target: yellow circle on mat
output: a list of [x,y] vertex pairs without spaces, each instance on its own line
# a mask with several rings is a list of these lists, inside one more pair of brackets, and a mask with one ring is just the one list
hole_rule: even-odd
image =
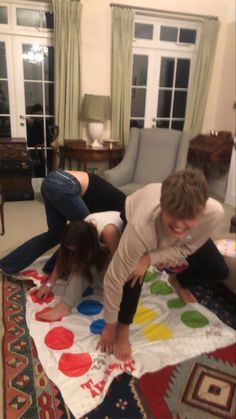
[[146,339],[150,341],[163,340],[167,340],[172,338],[173,336],[171,329],[164,324],[160,324],[153,324],[149,325],[144,328],[144,335]]
[[157,312],[141,305],[138,305],[138,307],[135,315],[133,321],[135,322],[133,323],[141,324],[154,319],[157,317]]

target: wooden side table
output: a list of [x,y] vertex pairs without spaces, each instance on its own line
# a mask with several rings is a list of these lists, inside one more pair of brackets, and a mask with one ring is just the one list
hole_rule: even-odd
[[87,171],[87,163],[93,161],[97,162],[104,161],[109,161],[109,169],[118,164],[122,158],[124,154],[124,147],[117,145],[112,145],[112,147],[105,146],[101,148],[93,148],[82,143],[78,143],[74,141],[75,145],[72,140],[65,140],[65,145],[60,147],[60,167],[65,168],[65,159],[69,159],[69,166],[71,170],[71,160],[77,160],[83,163],[83,171]]
[[230,162],[233,144],[233,138],[230,132],[223,131],[219,131],[217,136],[213,135],[201,134],[198,135],[190,141],[188,156],[188,161],[194,165],[198,163],[201,163],[203,167],[203,171],[206,177],[209,178],[211,167],[215,164],[229,164]]

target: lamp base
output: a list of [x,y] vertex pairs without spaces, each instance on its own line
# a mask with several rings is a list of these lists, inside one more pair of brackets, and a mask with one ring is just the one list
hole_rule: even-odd
[[96,139],[92,142],[91,147],[96,149],[99,148],[103,148],[103,145],[98,141],[100,140]]

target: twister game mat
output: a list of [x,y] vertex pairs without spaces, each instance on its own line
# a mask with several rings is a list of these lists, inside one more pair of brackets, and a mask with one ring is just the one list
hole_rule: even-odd
[[[185,304],[180,300],[168,283],[167,276],[151,268],[146,275],[140,300],[133,324],[130,329],[130,340],[132,348],[132,360],[125,362],[118,361],[113,355],[108,355],[96,350],[98,339],[104,325],[102,297],[102,290],[100,286],[95,284],[93,289],[87,289],[82,299],[69,316],[65,317],[59,321],[48,323],[36,320],[36,313],[49,306],[53,306],[59,301],[65,286],[65,281],[58,280],[46,303],[40,304],[35,300],[31,290],[27,298],[26,317],[30,333],[36,345],[39,358],[47,375],[59,388],[66,404],[76,418],[83,416],[102,402],[114,377],[125,372],[138,378],[145,373],[159,370],[167,365],[172,365],[205,352],[209,352],[221,347],[229,345],[235,342],[235,331],[223,323],[209,310],[197,303]],[[42,259],[25,272],[27,279],[32,278],[38,287],[45,278],[41,271]]]

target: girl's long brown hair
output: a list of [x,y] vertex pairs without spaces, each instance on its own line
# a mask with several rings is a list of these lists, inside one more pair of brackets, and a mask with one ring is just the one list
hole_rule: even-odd
[[78,272],[85,276],[91,283],[92,277],[90,269],[91,265],[95,266],[98,272],[102,272],[105,268],[108,262],[109,256],[109,252],[107,248],[100,243],[96,227],[92,224],[83,220],[72,222],[65,227],[60,246],[57,261],[57,267],[58,275],[62,277],[67,275],[73,271]]

